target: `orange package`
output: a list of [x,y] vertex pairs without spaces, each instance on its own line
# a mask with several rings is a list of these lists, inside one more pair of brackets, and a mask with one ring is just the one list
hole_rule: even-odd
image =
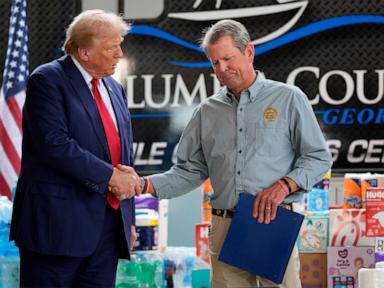
[[211,204],[210,199],[213,192],[212,186],[209,178],[203,183],[202,188],[202,193],[203,197],[202,202],[202,222],[209,223],[210,223],[211,219]]
[[362,207],[361,186],[361,182],[360,175],[358,174],[354,174],[346,173],[344,177],[344,183],[343,181],[344,190],[343,188],[344,204],[344,208],[360,208]]

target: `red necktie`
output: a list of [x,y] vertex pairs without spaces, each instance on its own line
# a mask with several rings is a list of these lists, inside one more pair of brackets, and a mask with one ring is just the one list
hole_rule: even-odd
[[[92,79],[91,83],[92,85],[92,91],[103,125],[110,153],[112,165],[115,166],[121,162],[121,147],[120,138],[118,132],[110,114],[101,96],[100,92],[98,88],[98,79]],[[107,193],[107,200],[113,209],[118,209],[120,202],[109,190]]]

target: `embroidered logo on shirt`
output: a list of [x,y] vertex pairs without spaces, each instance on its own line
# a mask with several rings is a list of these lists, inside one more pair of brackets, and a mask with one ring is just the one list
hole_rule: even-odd
[[278,116],[278,113],[276,109],[272,107],[270,107],[265,110],[264,111],[264,120],[268,122],[271,122],[276,120]]

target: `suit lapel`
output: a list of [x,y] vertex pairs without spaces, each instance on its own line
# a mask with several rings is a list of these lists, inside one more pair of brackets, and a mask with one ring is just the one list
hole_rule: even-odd
[[73,89],[82,103],[90,118],[90,120],[94,128],[95,133],[107,155],[110,157],[110,154],[103,126],[97,107],[90,90],[80,72],[75,65],[72,60],[70,56],[66,56],[60,59],[64,69],[69,79]]

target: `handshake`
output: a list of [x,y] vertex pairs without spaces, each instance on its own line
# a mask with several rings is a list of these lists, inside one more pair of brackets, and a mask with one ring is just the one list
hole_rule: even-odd
[[132,198],[133,196],[137,196],[141,194],[144,187],[141,183],[140,177],[138,175],[135,170],[131,167],[119,164],[114,170],[108,185],[108,190],[120,201],[128,198]]

